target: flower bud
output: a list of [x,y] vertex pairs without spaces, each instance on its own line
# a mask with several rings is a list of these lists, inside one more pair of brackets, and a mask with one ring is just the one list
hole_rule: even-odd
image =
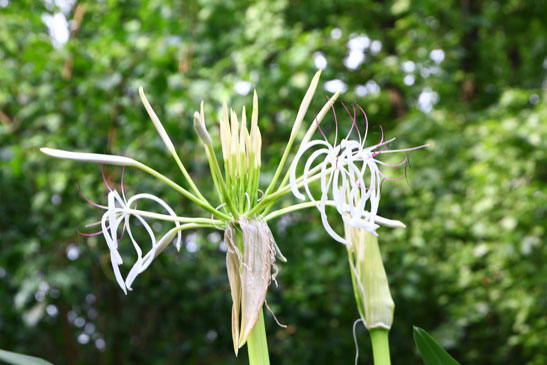
[[347,246],[351,270],[352,279],[356,301],[357,301],[358,309],[367,329],[382,328],[389,330],[393,324],[394,303],[390,293],[389,285],[383,264],[378,242],[377,237],[363,229],[352,227],[345,225],[346,240],[352,244]]
[[87,162],[91,162],[103,164],[125,166],[137,166],[138,162],[130,158],[122,156],[101,154],[92,153],[74,152],[67,151],[45,147],[41,147],[40,151],[45,154],[57,158],[64,159]]
[[196,132],[203,144],[207,146],[211,146],[212,144],[211,138],[206,129],[205,125],[201,119],[199,112],[195,112],[194,115],[194,128]]

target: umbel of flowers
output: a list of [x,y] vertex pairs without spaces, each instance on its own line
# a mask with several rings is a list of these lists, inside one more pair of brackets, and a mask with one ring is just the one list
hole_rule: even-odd
[[[350,247],[359,233],[355,229],[374,235],[379,225],[404,226],[401,222],[386,219],[377,214],[380,196],[380,181],[383,174],[379,171],[377,155],[390,152],[387,147],[392,140],[383,140],[371,147],[365,147],[366,133],[361,137],[354,108],[350,133],[339,143],[329,144],[327,140],[312,140],[313,135],[339,96],[340,91],[331,96],[309,124],[307,131],[300,143],[290,168],[286,167],[319,81],[320,71],[313,78],[296,115],[289,139],[273,177],[263,193],[259,189],[262,138],[259,127],[258,98],[255,91],[249,123],[245,107],[239,115],[224,103],[219,124],[222,162],[218,161],[215,146],[208,132],[203,103],[193,116],[194,128],[207,157],[217,200],[213,203],[201,193],[180,158],[174,145],[140,87],[139,92],[141,100],[168,152],[176,163],[188,185],[187,189],[150,167],[129,157],[81,152],[71,152],[45,147],[40,150],[50,156],[66,159],[137,168],[160,180],[203,209],[204,217],[180,217],[163,199],[148,193],[141,193],[127,198],[123,185],[123,171],[120,192],[107,185],[109,191],[104,206],[84,199],[105,212],[99,222],[87,226],[100,225],[101,231],[84,235],[104,235],[110,254],[112,267],[117,282],[126,295],[135,280],[172,241],[179,250],[182,230],[201,228],[210,228],[224,231],[224,240],[228,247],[226,258],[232,301],[232,336],[236,355],[241,347],[247,344],[250,364],[265,364],[269,363],[262,309],[268,287],[277,273],[276,258],[286,262],[266,222],[299,209],[315,207],[319,210],[326,230],[336,240]],[[121,270],[124,260],[119,251],[125,232],[136,253],[136,261],[124,277]],[[346,239],[336,233],[329,223],[325,207],[334,207],[343,220],[346,228]],[[299,188],[304,188],[309,201],[271,211],[277,201],[292,191],[297,198],[305,199]],[[366,299],[367,283],[362,284],[358,259],[361,254],[358,248],[351,248],[356,252],[352,272],[355,288]],[[143,253],[144,245],[138,242],[131,230],[131,224],[136,220],[141,223],[148,235],[149,252]],[[154,220],[170,221],[174,226],[158,239],[148,222]],[[161,208],[162,212],[138,210],[138,200],[149,200]],[[319,147],[304,164],[303,174],[298,175],[299,161],[305,153]],[[319,181],[321,194],[320,199],[315,199],[310,185]],[[363,318],[367,316],[367,300],[363,298],[362,311]],[[351,140],[352,130],[358,132],[359,140]],[[316,163],[322,155],[325,160]]]

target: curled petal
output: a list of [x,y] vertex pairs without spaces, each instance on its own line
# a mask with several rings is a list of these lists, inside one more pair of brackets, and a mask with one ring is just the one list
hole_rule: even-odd
[[[315,146],[320,145],[330,148],[330,146],[327,142],[318,140],[314,141],[308,143],[300,149],[295,157],[290,169],[290,184],[292,192],[298,199],[303,200],[306,198],[299,190],[296,181],[297,181],[296,176],[296,170],[299,161],[303,154],[309,149]],[[306,173],[302,176],[306,179]]]
[[[163,200],[158,197],[151,194],[146,193],[142,193],[134,196],[128,200],[127,205],[128,207],[132,205],[133,201],[136,204],[138,200],[142,199],[146,199],[151,200],[157,203],[163,207],[168,213],[170,215],[174,217],[178,217],[177,216],[173,209]],[[180,251],[181,241],[182,241],[181,232],[179,231],[176,236],[178,238],[175,242],[175,246],[177,249],[177,251]],[[176,227],[180,226],[180,222],[174,222]]]

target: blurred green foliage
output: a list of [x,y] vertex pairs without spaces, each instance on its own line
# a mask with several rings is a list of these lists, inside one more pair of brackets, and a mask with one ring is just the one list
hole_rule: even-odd
[[[381,215],[405,221],[407,230],[381,229],[381,244],[396,306],[394,327],[390,333],[394,363],[421,363],[412,340],[412,324],[425,327],[458,361],[475,364],[547,364],[546,225],[547,195],[547,8],[542,1],[524,0],[500,1],[328,1],[142,0],[63,1],[0,0],[0,348],[43,357],[56,364],[121,363],[164,364],[246,363],[245,352],[236,360],[231,347],[229,286],[225,271],[225,254],[219,248],[221,236],[209,230],[185,234],[188,250],[167,249],[136,282],[128,297],[114,283],[106,247],[101,237],[84,239],[75,233],[76,226],[96,221],[102,212],[82,201],[74,182],[93,200],[104,202],[105,190],[98,166],[49,159],[37,152],[39,147],[122,154],[136,158],[175,179],[182,180],[135,95],[142,84],[185,162],[207,196],[214,197],[205,159],[192,128],[191,116],[203,98],[211,127],[224,97],[235,107],[252,104],[246,88],[258,88],[263,142],[263,180],[265,184],[277,165],[301,97],[317,66],[325,66],[321,84],[330,89],[328,80],[340,80],[347,91],[341,99],[364,106],[373,127],[381,123],[388,137],[397,136],[395,148],[430,143],[429,149],[413,152],[407,182],[384,183]],[[267,301],[287,329],[279,328],[267,313],[266,320],[272,364],[351,363],[355,353],[350,326],[358,318],[344,248],[324,234],[316,211],[297,212],[272,224],[272,231],[289,262],[281,265],[278,288],[271,287]],[[127,171],[127,190],[158,193],[181,215],[207,216],[174,192],[138,171]],[[70,40],[55,48],[45,22],[69,20]],[[371,360],[368,336],[362,328],[357,331],[363,364]],[[111,185],[119,181],[120,169],[105,169]],[[315,95],[318,107],[329,93],[322,90]],[[380,136],[375,127],[371,139]]]

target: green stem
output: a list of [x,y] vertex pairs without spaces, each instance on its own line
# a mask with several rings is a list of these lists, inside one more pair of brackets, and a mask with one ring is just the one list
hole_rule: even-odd
[[[253,208],[252,208],[248,214],[249,216],[253,216],[262,210],[268,208],[266,211],[262,212],[262,214],[267,214],[275,202],[282,197],[291,192],[291,186],[286,186],[279,189],[275,192],[267,196],[264,195],[261,201]],[[317,180],[321,178],[321,174],[317,174],[308,178],[308,184]],[[296,179],[297,187],[301,187],[305,184],[303,177]],[[309,175],[311,175],[321,168],[321,165],[310,170]],[[332,172],[334,168],[332,167],[328,169],[327,168],[326,173]]]
[[212,213],[216,216],[224,220],[229,220],[232,218],[226,214],[219,211],[210,205],[208,201],[197,197],[173,181],[155,170],[137,161],[136,167],[149,174],[157,178],[162,181],[206,210]]
[[270,365],[269,359],[268,348],[265,327],[262,308],[261,310],[258,321],[248,338],[247,342],[249,361],[249,365]]
[[224,196],[224,200],[230,210],[234,216],[234,219],[237,219],[239,215],[238,214],[236,209],[234,206],[229,194],[228,189],[222,175],[216,156],[214,149],[210,146],[206,146],[208,153],[208,159],[210,156],[210,163],[211,173],[217,177],[217,181],[220,185],[220,190]]
[[374,364],[377,365],[391,365],[390,356],[388,335],[389,331],[383,328],[374,328],[369,330],[370,335],[372,344]]
[[[299,210],[317,206],[317,202],[304,202],[306,203],[302,203],[294,205],[281,209],[274,211],[270,213],[264,217],[264,220],[267,221],[271,220],[288,213]],[[335,205],[334,201],[330,200],[325,202],[326,205],[331,206],[335,206]]]

